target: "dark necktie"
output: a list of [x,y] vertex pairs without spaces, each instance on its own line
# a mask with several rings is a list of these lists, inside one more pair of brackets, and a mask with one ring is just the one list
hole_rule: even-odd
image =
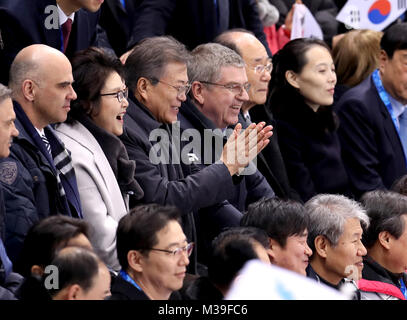
[[65,53],[67,48],[69,37],[71,32],[72,26],[72,21],[69,17],[66,22],[62,24],[63,43],[64,51]]

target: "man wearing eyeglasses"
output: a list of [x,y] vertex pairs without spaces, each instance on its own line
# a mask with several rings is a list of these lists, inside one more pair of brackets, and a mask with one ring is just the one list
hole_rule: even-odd
[[[245,129],[252,122],[264,121],[269,124],[275,125],[274,119],[269,109],[265,105],[267,100],[269,83],[271,78],[271,73],[273,66],[272,62],[263,44],[249,31],[242,29],[233,29],[220,34],[214,41],[230,48],[238,53],[244,59],[246,66],[246,73],[251,86],[248,92],[249,100],[242,105],[239,121]],[[296,191],[290,187],[285,165],[283,161],[277,139],[276,132],[274,132],[274,136],[266,148],[257,156],[257,166],[279,198],[301,200]]]
[[[135,177],[144,191],[144,196],[139,202],[146,203],[157,203],[163,205],[175,205],[182,213],[182,227],[189,241],[196,241],[196,225],[201,224],[195,221],[193,212],[205,207],[214,206],[213,212],[224,207],[223,203],[229,196],[234,187],[232,176],[248,164],[226,158],[228,147],[234,151],[236,141],[238,150],[244,151],[246,147],[244,139],[245,135],[240,135],[236,140],[234,135],[214,163],[201,170],[195,165],[181,161],[177,162],[174,156],[178,154],[177,146],[173,141],[172,123],[176,122],[182,102],[186,100],[186,96],[190,88],[187,72],[187,63],[190,57],[189,53],[183,45],[171,37],[153,37],[141,41],[134,49],[125,64],[127,85],[131,91],[127,113],[124,119],[124,132],[121,138],[127,149],[130,158],[136,161]],[[258,140],[260,149],[267,144],[266,140],[271,136],[270,127],[263,128],[262,124],[255,127],[259,135],[252,140],[256,150]],[[196,273],[195,264],[197,257],[193,256],[189,268],[190,273]],[[165,154],[168,150],[167,158],[157,160],[154,155]],[[155,135],[165,133],[165,137],[159,141]],[[231,210],[237,211],[232,206],[228,205]]]
[[180,300],[180,296],[177,290],[181,289],[185,277],[190,256],[194,248],[194,242],[189,244],[180,224],[181,213],[175,207],[150,204],[136,207],[120,220],[117,231],[117,255],[122,268],[111,289],[111,300],[162,300],[175,299]]
[[69,153],[56,135],[54,129],[49,125],[65,121],[70,107],[70,101],[76,99],[76,94],[72,87],[73,79],[71,64],[64,54],[57,50],[45,45],[37,44],[26,47],[19,52],[12,64],[10,72],[10,87],[13,91],[13,101],[16,118],[15,124],[19,134],[11,145],[9,157],[0,160],[0,182],[3,186],[6,209],[5,223],[6,227],[6,234],[5,245],[10,259],[14,262],[18,256],[25,237],[30,227],[40,220],[48,216],[58,214],[82,218],[82,212],[75,174]]
[[[227,137],[227,127],[237,125],[241,108],[249,99],[250,84],[246,74],[244,61],[236,52],[222,45],[213,43],[208,43],[196,47],[192,52],[192,58],[188,65],[188,76],[192,84],[188,100],[183,103],[180,113],[181,128],[185,131],[191,128],[196,129],[204,138],[208,133],[208,129],[212,132],[215,141],[225,142]],[[199,212],[200,222],[200,235],[210,251],[210,241],[226,227],[239,225],[242,214],[250,203],[264,197],[269,198],[274,197],[274,192],[263,176],[251,162],[246,169],[239,176],[235,175],[233,179],[234,183],[232,187],[225,185],[224,189],[228,189],[227,203],[234,207],[234,211],[228,209],[215,211],[210,208],[204,208]],[[202,150],[201,154],[197,154],[200,168],[204,168],[215,161],[222,149],[218,147],[216,143],[203,139]],[[207,160],[209,154],[214,157]]]

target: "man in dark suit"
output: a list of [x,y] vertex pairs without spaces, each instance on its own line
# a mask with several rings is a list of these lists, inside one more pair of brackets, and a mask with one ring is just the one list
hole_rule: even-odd
[[21,49],[32,44],[41,43],[57,49],[65,53],[69,58],[77,51],[85,49],[91,46],[96,46],[110,48],[105,34],[101,29],[97,30],[97,24],[99,16],[99,9],[103,0],[85,1],[80,2],[73,0],[39,0],[34,1],[18,0],[0,0],[0,68],[2,71],[0,77],[0,82],[7,84],[8,80],[8,72],[11,64],[14,58]]
[[226,30],[234,28],[243,28],[252,31],[266,47],[269,51],[262,23],[259,17],[257,5],[255,0],[157,0],[149,0],[142,3],[139,8],[139,12],[137,18],[132,34],[132,43],[136,43],[143,38],[167,34],[171,35],[186,45],[190,50],[200,44],[212,41],[217,35]]
[[401,23],[393,26],[385,32],[381,41],[381,47],[379,67],[365,80],[357,86],[349,90],[342,96],[337,105],[337,110],[340,120],[340,126],[338,132],[341,142],[343,160],[356,196],[359,197],[365,192],[377,189],[389,189],[395,180],[407,173],[406,161],[407,149],[407,125],[405,121],[407,100],[407,70],[405,66],[407,62],[407,23]]
[[[184,45],[169,37],[153,37],[141,41],[134,49],[125,64],[127,82],[129,89],[133,92],[124,122],[124,131],[121,138],[126,147],[130,158],[136,161],[136,168],[135,176],[144,191],[144,196],[140,201],[144,203],[157,203],[163,205],[175,205],[181,211],[182,226],[189,241],[196,241],[194,212],[201,208],[212,206],[223,206],[222,202],[226,200],[234,188],[232,177],[242,168],[246,166],[248,162],[239,162],[236,158],[228,157],[227,149],[235,145],[232,137],[216,163],[212,164],[201,170],[186,159],[181,159],[179,154],[180,134],[176,132],[177,125],[172,125],[176,121],[181,104],[185,99],[190,87],[187,74],[187,62],[190,56]],[[237,149],[242,151],[241,147],[246,148],[240,139],[237,144]],[[271,130],[258,125],[259,132]],[[265,140],[272,134],[265,132]]]
[[[249,126],[251,122],[256,122],[264,121],[269,124],[274,124],[272,114],[266,108],[264,104],[266,103],[269,83],[271,78],[272,62],[263,45],[251,32],[237,29],[224,32],[215,39],[215,42],[222,44],[234,50],[241,55],[246,64],[246,73],[251,86],[248,92],[249,100],[243,103],[239,117],[239,122],[245,128]],[[259,170],[264,176],[278,197],[287,199],[289,198],[299,200],[299,195],[290,187],[286,170],[278,144],[276,133],[274,130],[274,135],[270,142],[262,152],[257,156],[257,166]]]
[[99,21],[99,25],[105,30],[110,44],[114,50],[117,56],[120,56],[132,48],[129,42],[136,19],[136,11],[142,0],[105,0],[101,7],[101,12]]

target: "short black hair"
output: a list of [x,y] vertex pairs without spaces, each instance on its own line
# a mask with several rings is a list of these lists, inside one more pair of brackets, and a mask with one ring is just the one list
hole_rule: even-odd
[[397,23],[388,28],[384,33],[380,43],[381,48],[385,51],[389,58],[392,59],[393,55],[396,50],[402,50],[407,49],[407,23],[403,22],[404,23]]
[[237,227],[239,228],[232,228],[221,233],[212,241],[212,251],[208,263],[208,277],[213,283],[221,287],[227,288],[247,261],[259,258],[254,247],[255,241],[259,242],[265,249],[268,245],[267,235],[262,230],[255,228]]
[[37,265],[43,268],[49,265],[54,256],[57,249],[65,247],[70,240],[82,234],[89,238],[89,226],[85,221],[61,215],[54,215],[46,218],[33,225],[28,232],[21,251],[14,268],[15,271],[26,277],[30,275],[32,266]]
[[268,236],[278,242],[280,246],[285,247],[288,236],[300,235],[308,229],[309,217],[304,207],[301,203],[291,200],[285,200],[277,198],[271,198],[267,199],[262,199],[254,203],[250,204],[246,213],[242,218],[241,222],[241,226],[250,226],[260,228],[266,231]]
[[[99,272],[100,267],[103,263],[97,255],[91,250],[84,248],[72,246],[64,248],[56,253],[56,254],[50,265],[54,267],[58,270],[58,288],[49,288],[48,291],[51,296],[55,296],[59,291],[71,285],[77,284],[86,292],[91,289],[95,282],[95,279]],[[49,275],[44,273],[43,279],[45,280]]]
[[375,190],[364,194],[361,198],[360,202],[364,205],[370,220],[370,224],[368,228],[364,230],[362,239],[363,243],[367,248],[371,248],[377,240],[380,232],[386,231],[388,232],[397,239],[404,233],[405,225],[401,215],[407,215],[407,196],[402,195],[395,192],[383,190]]
[[128,214],[121,218],[118,225],[117,232],[117,243],[116,241],[118,259],[122,269],[126,270],[128,267],[127,255],[130,250],[138,250],[142,253],[148,252],[152,248],[158,243],[157,233],[161,230],[172,220],[180,222],[181,213],[176,207],[170,206],[164,206],[156,204],[145,204],[133,208]]

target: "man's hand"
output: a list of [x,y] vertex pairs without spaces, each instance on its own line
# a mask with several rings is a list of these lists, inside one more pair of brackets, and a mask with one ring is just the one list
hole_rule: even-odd
[[232,134],[229,138],[224,147],[220,159],[226,166],[232,176],[237,173],[243,171],[246,166],[257,156],[257,154],[263,150],[269,142],[269,139],[273,134],[271,125],[265,127],[265,123],[263,122],[257,124],[253,123],[242,133],[242,127],[240,123],[236,125]]

